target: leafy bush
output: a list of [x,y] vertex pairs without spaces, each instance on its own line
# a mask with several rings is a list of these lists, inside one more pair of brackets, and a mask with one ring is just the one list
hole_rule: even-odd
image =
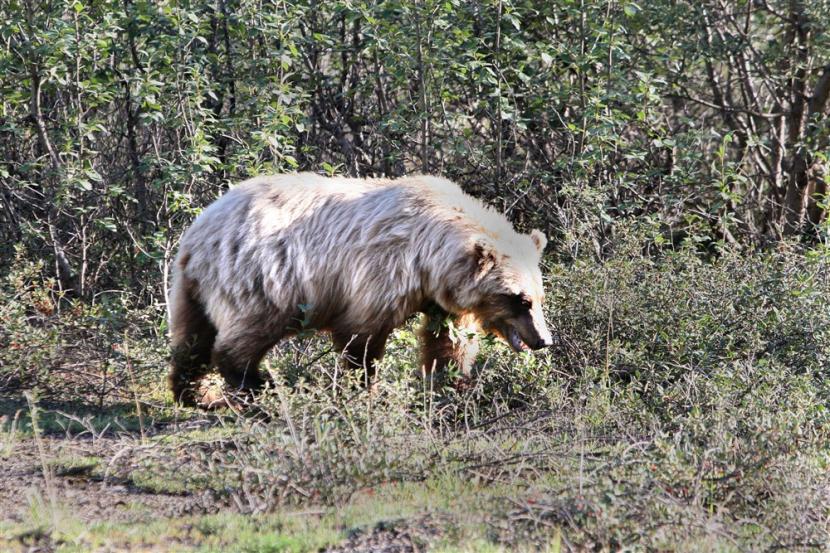
[[42,263],[27,261],[26,252],[20,248],[7,278],[0,285],[0,390],[7,392],[23,389],[36,389],[42,399],[83,400],[100,404],[118,398],[132,399],[137,385],[158,380],[158,369],[166,365],[167,347],[158,332],[165,327],[158,325],[160,312],[157,308],[134,309],[126,293],[103,295],[94,303],[90,304],[56,294],[54,283],[44,277]]

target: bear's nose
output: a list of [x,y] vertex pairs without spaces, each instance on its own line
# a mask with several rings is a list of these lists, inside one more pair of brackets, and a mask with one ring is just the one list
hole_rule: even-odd
[[536,350],[547,348],[553,345],[553,343],[552,339],[549,339],[541,338],[533,345],[533,349]]

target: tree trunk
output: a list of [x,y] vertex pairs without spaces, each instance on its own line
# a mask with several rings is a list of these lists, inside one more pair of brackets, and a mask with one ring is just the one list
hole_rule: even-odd
[[819,176],[812,151],[826,147],[827,139],[819,132],[830,92],[830,63],[824,66],[811,94],[807,95],[807,78],[810,61],[810,22],[806,19],[802,3],[798,0],[791,0],[790,9],[796,57],[796,68],[791,83],[791,110],[788,120],[788,149],[793,150],[786,186],[784,202],[784,235],[794,235],[804,231],[807,224],[819,224],[825,217],[825,210],[817,204],[826,191],[826,182]]

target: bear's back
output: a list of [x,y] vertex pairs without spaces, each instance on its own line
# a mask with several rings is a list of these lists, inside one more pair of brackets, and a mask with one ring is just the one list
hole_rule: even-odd
[[464,192],[456,183],[442,177],[419,175],[397,178],[366,178],[328,177],[306,172],[250,178],[234,187],[205,210],[194,224],[207,223],[211,228],[236,224],[247,227],[258,237],[280,234],[290,228],[299,228],[305,233],[327,238],[332,246],[347,237],[395,235],[410,232],[414,226],[449,226],[464,234],[483,234],[502,245],[505,251],[532,249],[526,236],[518,234],[504,215]]
[[445,178],[428,175],[416,175],[397,178],[369,178],[327,177],[307,172],[301,173],[255,177],[241,183],[225,196],[237,192],[252,197],[261,205],[268,203],[270,207],[307,213],[323,203],[334,201],[355,203],[362,210],[377,214],[378,208],[386,207],[388,211],[409,211],[413,209],[434,220],[458,220],[460,216],[469,222],[480,225],[498,234],[514,231],[512,226],[504,216],[479,200],[467,194],[455,183]]

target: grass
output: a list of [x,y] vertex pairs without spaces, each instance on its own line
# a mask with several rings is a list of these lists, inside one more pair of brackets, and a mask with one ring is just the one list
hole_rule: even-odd
[[237,551],[265,552],[270,551],[312,551],[336,542],[341,536],[324,524],[303,522],[299,517],[269,515],[265,516],[252,516],[224,513],[219,515],[210,515],[152,522],[148,524],[98,524],[88,528],[82,541],[78,543],[77,548],[67,547],[65,551],[131,547],[149,549],[163,547],[167,550],[194,550],[208,552],[226,551],[231,547]]
[[[61,508],[60,524],[49,532],[62,544],[59,551],[84,551],[110,548],[169,547],[173,550],[225,551],[229,548],[241,551],[314,551],[337,544],[355,532],[373,528],[379,524],[394,527],[396,522],[423,518],[429,513],[440,515],[445,534],[433,544],[441,551],[495,551],[500,549],[482,537],[487,534],[485,522],[476,512],[501,496],[514,490],[508,486],[470,488],[469,483],[454,476],[425,482],[421,485],[392,483],[356,493],[351,500],[337,508],[294,509],[278,513],[253,515],[226,513],[135,523],[99,523],[87,525]],[[50,526],[51,515],[43,502],[37,502],[32,509],[31,521],[34,525],[20,533],[29,537]]]
[[[61,379],[39,380],[45,399],[39,402],[39,434],[31,425],[31,408],[16,401],[3,404],[2,459],[32,476],[30,505],[0,525],[0,549],[19,550],[41,543],[60,550],[305,551],[396,543],[439,551],[634,549],[683,551],[818,550],[827,547],[830,521],[830,386],[830,275],[827,252],[798,250],[741,254],[726,251],[706,260],[689,248],[644,256],[639,240],[620,241],[603,262],[580,258],[549,266],[549,317],[561,340],[555,350],[515,356],[498,343],[486,342],[474,387],[430,390],[412,376],[417,358],[411,327],[394,333],[375,389],[370,393],[343,384],[336,357],[319,338],[283,343],[267,360],[277,385],[260,397],[256,416],[181,410],[160,397],[164,363],[152,365],[163,345],[152,335],[132,338],[129,358],[102,361],[113,378],[134,369],[126,397],[112,394],[97,411],[94,402],[60,403]],[[129,498],[115,510],[88,513],[62,501],[49,501],[48,485],[62,489],[80,479],[88,497]],[[0,351],[18,379],[24,372]],[[0,485],[24,485],[8,474]]]

